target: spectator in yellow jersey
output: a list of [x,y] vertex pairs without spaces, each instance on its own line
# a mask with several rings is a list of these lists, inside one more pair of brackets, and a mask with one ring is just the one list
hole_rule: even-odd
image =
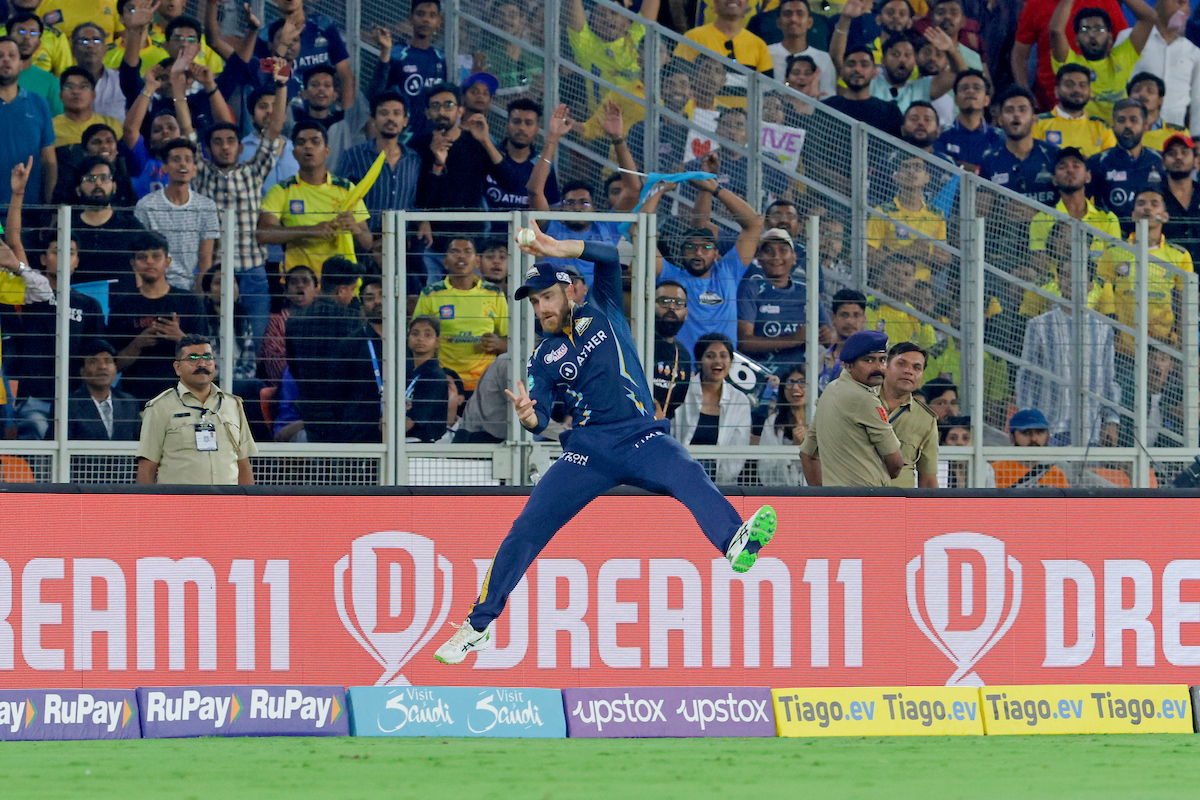
[[28,48],[31,52],[30,62],[37,67],[56,76],[72,62],[71,52],[66,38],[61,31],[46,24],[36,13],[36,1],[28,8],[22,7],[22,3],[10,2],[11,17],[8,25],[0,26],[0,35],[7,35],[17,38],[21,35],[18,28],[22,28],[29,34],[33,34],[33,28],[25,26],[32,20],[36,20],[36,28],[41,32],[29,43]]
[[[646,27],[602,4],[596,4],[590,15],[586,13],[582,0],[569,0],[567,22],[570,45],[578,66],[604,81],[623,87],[642,77],[638,65],[638,52],[646,32]],[[644,0],[638,13],[646,19],[653,20],[657,17],[660,0]],[[588,110],[594,108],[600,100],[600,88],[597,84],[588,98]]]
[[[753,69],[770,75],[774,75],[774,63],[765,41],[745,29],[744,16],[750,0],[715,0],[716,20],[692,29],[685,34],[686,38]],[[698,51],[681,43],[676,49],[675,55],[693,61],[698,57]]]
[[[1085,223],[1110,236],[1118,239],[1121,235],[1119,221],[1115,214],[1097,207],[1087,196],[1086,190],[1092,178],[1085,158],[1078,148],[1064,147],[1057,154],[1054,167],[1053,184],[1058,191],[1059,199],[1055,209]],[[1047,247],[1047,240],[1057,218],[1040,211],[1032,220],[1029,235],[1029,248],[1032,253],[1045,254]],[[1108,246],[1102,239],[1093,239],[1091,246],[1092,254],[1099,257]]]
[[1115,137],[1105,120],[1087,114],[1086,109],[1092,97],[1091,72],[1089,68],[1079,64],[1069,63],[1058,68],[1055,93],[1058,102],[1052,111],[1040,115],[1033,125],[1032,136],[1059,147],[1077,147],[1088,157],[1117,145]]
[[926,349],[936,343],[936,334],[931,325],[921,322],[914,314],[916,310],[911,302],[916,294],[917,284],[917,267],[912,258],[905,252],[899,252],[890,256],[872,273],[870,283],[883,297],[868,297],[864,330],[871,330],[883,333],[893,342],[914,341]]
[[[1136,283],[1137,282],[1136,233],[1129,238],[1130,245],[1115,245],[1106,250],[1097,267],[1097,276],[1104,286],[1096,308],[1102,313],[1113,314],[1124,326],[1136,326]],[[1176,342],[1178,333],[1176,310],[1184,290],[1184,276],[1174,273],[1152,260],[1148,266],[1149,309],[1149,335],[1163,341]],[[1132,217],[1135,222],[1146,218],[1149,226],[1149,253],[1151,257],[1165,262],[1184,272],[1194,272],[1191,255],[1182,248],[1169,243],[1163,235],[1163,227],[1169,220],[1163,188],[1143,188],[1136,196]],[[1132,358],[1134,351],[1134,337],[1121,331],[1117,340],[1118,353]]]
[[96,112],[94,106],[96,95],[94,78],[86,69],[76,66],[65,69],[59,80],[63,112],[55,116],[52,120],[55,132],[55,147],[61,147],[81,143],[84,131],[96,124],[105,125],[111,129],[118,140],[123,136],[122,122],[112,117]]
[[439,361],[444,370],[453,370],[461,378],[467,393],[473,392],[482,374],[499,354],[507,351],[508,311],[506,298],[496,286],[482,280],[476,273],[478,257],[471,239],[450,237],[446,244],[443,265],[447,274],[443,280],[431,283],[423,289],[414,309],[414,316],[427,315],[439,320],[441,328],[440,336]]
[[[100,26],[107,41],[112,41],[117,28],[122,3],[111,0],[43,0],[37,8],[37,12],[47,24],[61,31],[73,31],[75,27],[85,22],[94,22]],[[134,2],[150,5],[153,0],[125,0],[125,5]],[[17,5],[25,6],[25,2]]]
[[917,266],[916,278],[929,281],[934,273],[950,263],[951,255],[935,245],[929,240],[945,241],[947,234],[946,221],[940,210],[925,203],[924,191],[930,180],[929,170],[924,160],[905,151],[896,151],[889,159],[890,171],[896,190],[896,197],[876,209],[882,216],[871,215],[867,224],[867,241],[871,260],[877,264],[893,253],[903,251]]
[[1076,53],[1070,47],[1066,33],[1066,27],[1076,0],[1060,0],[1050,21],[1051,66],[1057,72],[1064,64],[1074,64],[1084,67],[1093,75],[1092,97],[1086,108],[1087,113],[1111,125],[1113,104],[1126,96],[1126,77],[1132,74],[1157,20],[1156,12],[1142,0],[1124,0],[1125,5],[1136,15],[1137,21],[1128,37],[1115,46],[1112,20],[1107,11],[1097,8],[1083,8],[1071,20],[1080,52]]

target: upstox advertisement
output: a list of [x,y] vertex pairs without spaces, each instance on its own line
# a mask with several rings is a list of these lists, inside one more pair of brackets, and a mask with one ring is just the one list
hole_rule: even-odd
[[[499,543],[527,501],[525,494],[414,496],[401,492],[352,496],[273,495],[251,487],[250,493],[209,495],[4,493],[6,529],[38,532],[0,540],[0,689],[47,685],[80,690],[142,686],[264,685],[578,687],[677,686],[810,687],[1193,683],[1200,665],[1200,538],[1190,525],[1200,518],[1200,498],[912,497],[731,496],[743,519],[765,502],[778,510],[779,531],[751,572],[735,574],[677,500],[647,495],[609,495],[594,501],[556,535],[515,588],[494,627],[493,646],[452,667],[435,661],[433,653],[469,613]],[[179,535],[186,520],[204,535]],[[874,697],[876,720],[887,701]]]
[[1189,689],[1187,685],[1094,685],[1072,686],[1050,685],[1046,686],[1005,686],[985,687],[979,691],[985,731],[988,735],[1098,733],[1193,733],[1193,725]]
[[802,688],[772,690],[777,735],[783,737],[855,736],[983,735],[984,731],[977,690],[968,688],[928,687],[901,687],[895,688]]

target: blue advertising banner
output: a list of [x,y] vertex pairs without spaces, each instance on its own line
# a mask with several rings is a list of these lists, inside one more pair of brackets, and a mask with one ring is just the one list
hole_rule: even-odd
[[774,737],[775,729],[770,689],[749,687],[634,687],[628,688],[570,688],[562,690],[570,738],[728,737]]
[[135,692],[131,690],[30,689],[0,691],[0,741],[37,741],[141,738]]
[[531,738],[565,738],[566,732],[561,691],[548,689],[475,687],[351,687],[348,691],[352,736],[441,736]]
[[144,738],[170,738],[210,736],[349,736],[349,725],[344,688],[335,686],[238,685],[234,686],[144,687],[136,689]]

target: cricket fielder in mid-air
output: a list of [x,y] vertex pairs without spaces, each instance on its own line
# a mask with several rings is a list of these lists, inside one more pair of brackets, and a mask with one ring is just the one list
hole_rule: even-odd
[[560,435],[564,455],[543,475],[498,550],[469,617],[434,656],[443,663],[458,664],[470,653],[491,646],[490,622],[501,613],[513,588],[555,533],[596,497],[617,485],[631,485],[676,498],[688,508],[711,543],[726,556],[734,571],[745,572],[753,566],[760,550],[774,535],[777,517],[771,506],[763,506],[745,523],[695,459],[669,433],[669,421],[656,419],[652,394],[636,352],[632,334],[624,315],[621,270],[615,245],[575,240],[558,241],[533,226],[533,241],[520,245],[523,251],[539,258],[581,258],[595,263],[594,282],[586,303],[578,305],[570,274],[553,264],[540,260],[526,273],[524,284],[514,293],[517,300],[528,297],[546,335],[529,360],[527,382],[518,386],[518,394],[505,390],[523,426],[536,434],[546,429],[555,394],[564,398],[575,427]]

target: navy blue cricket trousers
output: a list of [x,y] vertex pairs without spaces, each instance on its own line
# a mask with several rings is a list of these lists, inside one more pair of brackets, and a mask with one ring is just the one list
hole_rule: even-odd
[[474,629],[483,630],[504,608],[510,593],[544,547],[559,530],[596,497],[619,485],[629,485],[674,497],[687,507],[708,539],[723,554],[743,521],[730,502],[724,497],[702,467],[669,432],[669,421],[637,419],[614,425],[578,428],[561,436],[565,454],[549,468],[533,490],[526,505],[501,544],[469,619]]

